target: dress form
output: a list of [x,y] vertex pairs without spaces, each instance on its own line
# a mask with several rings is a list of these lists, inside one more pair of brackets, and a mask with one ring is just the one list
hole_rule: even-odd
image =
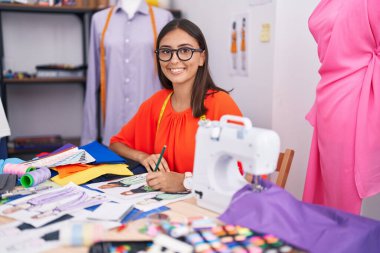
[[132,19],[134,16],[140,5],[142,0],[118,0],[120,1],[120,5],[123,10],[128,14],[128,19]]
[[[118,132],[122,126],[132,118],[139,108],[140,104],[161,88],[155,69],[153,50],[155,41],[153,27],[159,32],[173,17],[171,13],[164,9],[153,7],[153,13],[156,21],[153,26],[148,4],[143,0],[118,0],[114,10],[104,37],[106,80],[105,118],[104,125],[100,127],[100,111],[97,106],[99,106],[100,70],[100,41],[110,12],[110,8],[98,11],[92,16],[86,88],[86,92],[81,140],[82,145],[88,144],[98,138],[102,139],[103,144],[108,145],[110,138]],[[122,3],[126,3],[128,7],[135,6],[133,17],[126,12],[132,8],[122,9]]]

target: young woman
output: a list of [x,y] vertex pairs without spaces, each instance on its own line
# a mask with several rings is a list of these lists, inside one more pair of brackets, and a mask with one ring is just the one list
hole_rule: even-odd
[[[210,75],[208,67],[208,50],[204,36],[199,28],[189,20],[180,19],[169,22],[161,31],[157,39],[156,59],[158,63],[158,74],[164,89],[158,92],[142,104],[135,116],[123,127],[119,133],[111,138],[110,148],[120,155],[139,162],[148,170],[147,181],[148,185],[154,189],[169,192],[179,192],[188,190],[183,184],[186,173],[186,178],[190,176],[193,169],[195,146],[195,136],[199,120],[219,120],[223,115],[228,114],[241,116],[241,112],[236,104],[226,91],[215,85]],[[156,169],[160,154],[165,145],[167,147],[161,160]]]

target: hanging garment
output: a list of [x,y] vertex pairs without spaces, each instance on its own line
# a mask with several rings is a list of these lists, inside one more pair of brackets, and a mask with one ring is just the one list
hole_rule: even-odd
[[1,99],[0,100],[0,159],[5,159],[8,157],[7,150],[7,143],[5,139],[2,137],[8,136],[11,134],[9,125],[6,117]]
[[0,138],[11,135],[10,134],[10,129],[4,110],[3,105],[1,99],[0,100]]
[[[127,14],[122,10],[120,4],[115,7],[104,37],[106,76],[106,96],[105,113],[106,117],[103,123],[101,134],[104,144],[108,146],[110,137],[118,132],[121,127],[132,118],[137,111],[141,103],[144,101],[160,88],[159,80],[155,68],[154,43],[156,39],[153,34],[151,15],[149,13],[149,8],[143,0],[138,10],[132,19],[129,19]],[[108,15],[110,9],[105,9],[94,14],[91,24],[91,31],[88,66],[81,144],[83,145],[96,140],[98,128],[97,120],[98,114],[98,93],[100,82],[100,40]],[[159,8],[153,7],[154,16],[156,30],[159,31],[172,19],[171,13],[165,10]]]
[[362,199],[380,192],[380,4],[378,0],[322,0],[312,14],[309,21],[310,29],[318,45],[318,53],[321,64],[320,71],[321,79],[317,87],[316,100],[307,117],[314,130],[303,199],[308,202],[326,205],[357,214],[360,212]]

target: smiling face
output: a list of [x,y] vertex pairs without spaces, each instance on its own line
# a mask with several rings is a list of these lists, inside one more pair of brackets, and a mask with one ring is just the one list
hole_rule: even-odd
[[[189,61],[184,61],[180,60],[174,51],[171,60],[165,62],[159,60],[162,71],[168,80],[169,79],[172,83],[174,87],[178,85],[187,85],[192,86],[194,82],[198,67],[203,66],[205,59],[205,51],[201,52],[194,52],[192,57]],[[177,28],[177,29],[171,31],[164,36],[160,42],[159,49],[175,49],[184,48],[199,49],[199,45],[197,41],[191,36],[183,30]]]

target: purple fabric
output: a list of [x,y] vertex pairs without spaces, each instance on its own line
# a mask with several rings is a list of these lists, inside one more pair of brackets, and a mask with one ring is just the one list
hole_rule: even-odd
[[245,226],[262,233],[270,233],[284,240],[291,244],[312,252],[332,252],[336,253],[341,252],[347,253],[352,252],[380,252],[380,222],[327,207],[302,202],[294,198],[291,194],[267,181],[263,181],[267,189],[260,193],[253,192],[250,185],[246,185],[234,195],[231,204],[227,209],[219,218],[224,222],[229,224]]

